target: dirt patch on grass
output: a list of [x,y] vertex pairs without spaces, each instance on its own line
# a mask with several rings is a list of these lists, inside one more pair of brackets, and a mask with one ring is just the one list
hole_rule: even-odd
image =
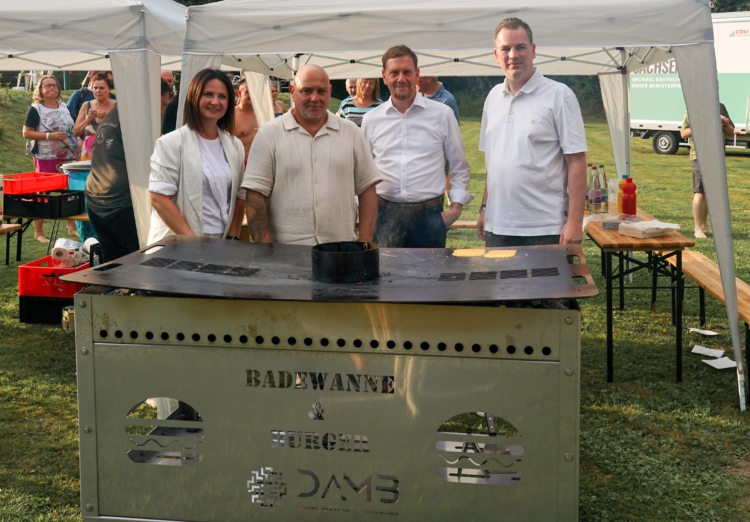
[[736,462],[735,466],[729,468],[728,471],[730,474],[736,477],[743,477],[750,480],[750,461],[738,459]]

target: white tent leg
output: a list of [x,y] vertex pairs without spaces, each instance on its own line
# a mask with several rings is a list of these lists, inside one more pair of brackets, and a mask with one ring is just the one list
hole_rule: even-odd
[[630,175],[630,163],[629,112],[627,104],[623,104],[623,100],[628,100],[627,86],[628,76],[617,72],[599,74],[600,87],[607,120],[618,179],[625,175]]
[[151,207],[148,186],[150,170],[150,159],[156,139],[160,136],[161,107],[160,102],[160,56],[147,51],[110,52],[110,57],[119,106],[130,109],[118,111],[126,157],[129,182],[139,241],[142,249],[146,244],[150,223]]
[[179,102],[177,116],[177,127],[182,126],[184,101],[186,97],[189,85],[195,75],[200,71],[206,68],[220,68],[221,64],[222,55],[190,54],[183,54],[181,69],[179,98]]
[[715,246],[718,260],[735,357],[741,410],[746,410],[744,364],[741,347],[730,212],[724,152],[724,140],[720,125],[717,74],[712,72],[717,70],[713,43],[703,43],[694,45],[678,46],[673,48],[700,167],[712,226]]
[[250,71],[243,71],[246,80],[257,122],[259,127],[274,119],[275,110],[270,91],[270,81],[268,75]]

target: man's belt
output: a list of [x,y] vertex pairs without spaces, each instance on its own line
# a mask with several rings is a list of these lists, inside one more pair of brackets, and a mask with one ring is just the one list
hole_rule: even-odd
[[378,196],[378,206],[391,207],[405,213],[410,213],[422,211],[439,205],[442,206],[444,199],[444,195],[439,196],[422,202],[408,203],[392,202]]

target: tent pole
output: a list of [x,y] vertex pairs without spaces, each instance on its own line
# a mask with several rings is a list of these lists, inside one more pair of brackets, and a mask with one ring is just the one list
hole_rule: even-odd
[[629,73],[626,68],[627,58],[625,48],[620,48],[621,59],[622,67],[621,71],[622,75],[622,100],[623,136],[625,141],[624,146],[625,170],[629,178],[631,174],[630,139],[630,117],[629,94]]

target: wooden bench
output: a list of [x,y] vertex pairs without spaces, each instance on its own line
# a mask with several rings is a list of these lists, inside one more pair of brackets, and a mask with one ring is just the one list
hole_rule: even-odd
[[0,224],[0,236],[5,235],[10,233],[21,229],[23,225],[17,224]]
[[[726,304],[718,265],[706,256],[694,250],[685,249],[682,254],[682,268],[683,274],[691,279],[699,286],[699,298],[700,320],[701,326],[705,325],[705,292],[709,293],[726,306]],[[746,364],[750,365],[750,285],[736,277],[736,285],[739,317],[745,322],[745,348]],[[675,258],[671,256],[668,260],[670,265],[674,266]]]

